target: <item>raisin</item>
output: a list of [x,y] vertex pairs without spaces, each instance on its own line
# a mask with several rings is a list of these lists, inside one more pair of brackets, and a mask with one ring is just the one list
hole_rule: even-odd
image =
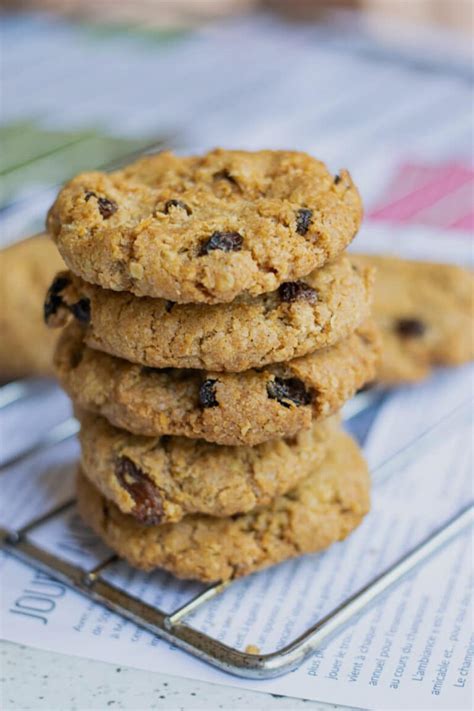
[[337,185],[341,182],[342,178],[338,175],[335,175],[334,180],[334,184]]
[[98,200],[98,208],[101,215],[104,220],[109,219],[118,209],[117,203],[107,198],[100,197]]
[[86,191],[85,196],[85,201],[88,202],[92,197],[97,198],[97,203],[99,211],[101,215],[104,220],[108,219],[118,210],[118,206],[116,202],[105,197],[98,197],[94,191]]
[[218,250],[226,252],[237,251],[241,250],[243,243],[243,237],[237,232],[223,232],[215,231],[208,240],[202,243],[199,252],[199,256],[207,255],[211,251]]
[[149,525],[156,525],[160,523],[164,514],[162,499],[156,486],[151,482],[147,476],[132,460],[125,456],[121,456],[117,461],[115,471],[118,480],[130,495],[134,501],[134,505],[133,514],[143,523]]
[[290,402],[298,406],[307,405],[312,402],[312,394],[306,390],[304,383],[300,380],[296,378],[291,378],[285,379],[277,377],[267,384],[267,393],[269,398],[276,399],[279,403],[285,407],[290,407]]
[[318,299],[317,291],[301,280],[296,282],[286,282],[281,284],[278,291],[281,300],[284,302],[306,301],[310,303],[315,303]]
[[201,385],[199,391],[199,401],[200,405],[204,408],[212,408],[218,406],[218,402],[216,396],[216,387],[215,385],[217,381],[214,379],[206,379]]
[[184,210],[188,216],[189,215],[192,214],[192,210],[187,204],[180,200],[174,199],[169,199],[165,204],[163,212],[168,215],[170,207],[176,207]]
[[43,312],[45,322],[48,322],[49,318],[57,313],[58,309],[65,304],[60,294],[70,283],[70,278],[60,275],[55,278],[48,291],[45,299]]
[[66,288],[71,282],[70,278],[62,275],[58,275],[54,280],[49,289],[49,293],[58,294]]
[[48,294],[44,304],[43,312],[44,320],[47,324],[51,316],[55,315],[59,309],[64,303],[60,295],[53,294]]
[[70,311],[77,320],[81,323],[85,325],[89,323],[91,315],[90,303],[89,299],[84,297],[77,302],[70,305],[69,308]]
[[313,210],[305,208],[300,208],[297,213],[296,228],[296,232],[301,235],[305,235],[307,232],[312,222]]
[[396,323],[396,331],[402,338],[420,337],[424,334],[426,329],[426,325],[420,320],[415,318],[400,318]]
[[227,169],[223,169],[223,170],[217,172],[212,176],[216,180],[226,180],[231,183],[237,186],[238,186],[238,182],[237,181],[230,173]]
[[168,300],[166,302],[165,309],[167,313],[170,313],[175,305],[175,302]]

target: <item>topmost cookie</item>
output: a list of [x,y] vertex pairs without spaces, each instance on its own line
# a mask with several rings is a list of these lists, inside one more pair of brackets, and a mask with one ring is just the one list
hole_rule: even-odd
[[85,280],[110,289],[163,298],[178,302],[227,302],[244,293],[254,295],[275,290],[283,282],[297,279],[336,257],[352,240],[360,225],[362,210],[359,194],[346,170],[333,177],[322,163],[304,153],[280,151],[245,152],[217,149],[203,156],[179,157],[167,152],[144,158],[121,170],[108,174],[97,172],[83,173],[66,184],[49,212],[47,224],[67,265]]

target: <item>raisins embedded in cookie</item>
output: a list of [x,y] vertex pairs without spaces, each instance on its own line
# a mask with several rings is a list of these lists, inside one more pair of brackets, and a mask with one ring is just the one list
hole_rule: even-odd
[[237,151],[217,149],[201,156],[177,156],[167,152],[151,155],[112,173],[95,172],[80,174],[63,187],[48,215],[47,226],[69,268],[86,281],[108,289],[169,300],[178,303],[229,303],[242,296],[253,297],[274,291],[284,282],[295,282],[337,258],[354,238],[361,222],[362,208],[360,197],[347,172],[341,172],[345,190],[334,189],[334,179],[323,163],[305,153],[286,151]]
[[162,500],[158,490],[145,474],[132,460],[125,456],[121,456],[116,462],[115,473],[119,482],[130,495],[134,501],[133,513],[136,518],[147,525],[159,524],[163,515]]
[[298,209],[296,225],[296,230],[298,234],[303,235],[307,233],[312,222],[313,211],[311,209],[303,208],[299,210]]
[[237,252],[242,249],[243,241],[243,237],[237,232],[223,232],[215,231],[208,240],[202,243],[199,252],[199,256],[203,256],[208,254],[212,251],[218,250],[224,252]]
[[[256,445],[281,437],[289,437],[334,413],[366,382],[374,379],[379,353],[379,341],[376,329],[370,322],[336,345],[290,361],[240,373],[210,373],[202,370],[160,369],[137,365],[84,345],[87,330],[75,323],[69,324],[59,338],[55,360],[56,374],[62,386],[79,408],[102,415],[111,423],[136,434],[146,436],[175,435],[226,445]],[[308,406],[299,406],[287,398],[289,394],[301,404],[309,399],[311,393],[315,393]],[[289,389],[289,378],[296,379],[305,386]],[[266,391],[269,384],[272,397]],[[76,362],[78,352],[82,357]]]
[[222,372],[238,372],[292,359],[334,344],[350,335],[370,315],[373,272],[366,268],[353,270],[349,259],[343,256],[334,262],[313,272],[302,281],[285,283],[277,291],[254,298],[242,297],[229,304],[219,304],[205,307],[200,304],[183,304],[147,297],[136,298],[132,294],[99,288],[71,274],[75,294],[68,294],[68,303],[76,303],[81,299],[90,299],[90,320],[85,324],[88,309],[84,309],[83,322],[87,327],[86,337],[88,345],[130,361],[157,368],[176,367]]
[[204,408],[210,408],[217,407],[219,403],[218,403],[216,395],[216,385],[217,381],[214,379],[206,379],[201,385],[199,389],[199,401],[200,405]]
[[404,338],[421,337],[425,333],[426,329],[426,325],[420,319],[414,318],[401,318],[396,321],[395,325],[395,329],[398,335]]
[[290,407],[292,403],[297,406],[309,405],[312,401],[312,394],[306,388],[303,382],[297,378],[292,378],[284,379],[276,376],[275,379],[269,382],[267,386],[268,397],[272,399],[276,399],[279,403],[285,407]]
[[317,291],[306,283],[302,281],[296,282],[286,282],[279,287],[279,295],[282,301],[290,303],[297,301],[305,301],[309,303],[315,303],[318,298]]

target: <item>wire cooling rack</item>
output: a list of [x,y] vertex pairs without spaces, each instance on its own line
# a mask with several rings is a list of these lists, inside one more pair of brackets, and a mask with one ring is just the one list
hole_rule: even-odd
[[[31,536],[37,529],[75,505],[75,498],[71,499],[27,522],[17,529],[0,528],[0,545],[6,552],[59,580],[78,592],[174,645],[228,673],[243,677],[261,679],[279,676],[295,669],[333,635],[339,632],[391,588],[426,561],[474,522],[474,505],[471,503],[416,545],[413,549],[339,605],[286,646],[266,654],[247,653],[223,643],[186,623],[186,618],[232,585],[232,581],[212,585],[170,613],[148,604],[126,592],[105,579],[104,575],[119,558],[113,554],[94,567],[81,567],[50,552],[33,540]],[[447,435],[469,416],[471,405],[470,401],[455,410],[372,472],[373,482],[378,483],[402,469],[405,465],[428,449],[443,435]],[[74,436],[78,428],[77,422],[71,418],[54,427],[26,450],[2,464],[0,473],[6,473],[14,464]],[[27,398],[41,385],[34,381],[19,381],[0,388],[0,408]],[[379,401],[385,395],[377,390],[360,394],[345,407],[345,418],[349,419]]]

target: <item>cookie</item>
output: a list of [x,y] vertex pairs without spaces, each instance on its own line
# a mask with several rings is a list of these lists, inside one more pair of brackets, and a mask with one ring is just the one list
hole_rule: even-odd
[[359,195],[346,170],[334,178],[323,164],[305,153],[281,151],[246,152],[217,149],[203,156],[180,157],[168,152],[144,158],[121,170],[108,174],[96,172],[80,174],[63,188],[48,215],[47,226],[69,268],[85,280],[108,289],[130,292],[138,296],[158,297],[180,303],[228,303],[241,294],[257,295],[275,290],[284,282],[297,280],[339,255],[355,236],[361,221],[362,209]]
[[370,268],[355,269],[345,255],[333,263],[311,273],[305,280],[282,285],[278,291],[255,298],[241,297],[231,304],[209,305],[176,305],[161,299],[139,298],[125,292],[115,292],[91,285],[69,273],[60,274],[51,287],[45,303],[45,318],[50,325],[61,325],[73,316],[86,327],[85,342],[91,347],[142,365],[161,368],[172,367],[237,372],[277,362],[283,362],[333,344],[346,337],[370,315],[372,272]]
[[405,260],[392,257],[369,255],[356,255],[354,259],[361,269],[371,265],[376,267],[374,299],[374,315],[382,336],[382,356],[377,378],[380,383],[388,385],[420,380],[428,376],[434,366],[455,366],[474,359],[474,278],[471,272],[453,265]]
[[207,371],[167,369],[161,370],[143,367],[87,347],[83,342],[82,329],[75,324],[70,324],[60,337],[55,357],[56,373],[62,386],[80,408],[106,417],[111,424],[137,434],[150,436],[177,435],[228,445],[255,445],[271,439],[292,436],[300,430],[309,428],[312,422],[334,413],[361,387],[374,379],[379,355],[379,335],[370,321],[339,344],[279,365],[238,373],[215,373]]
[[65,267],[52,241],[45,235],[39,235],[13,245],[0,251],[0,300],[1,304],[0,317],[0,378],[5,380],[28,376],[49,376],[53,375],[52,360],[54,346],[57,339],[56,335],[46,328],[42,316],[42,308],[45,292],[58,269]]
[[369,477],[366,464],[356,443],[343,431],[336,431],[331,439],[325,459],[318,467],[312,467],[309,475],[287,494],[278,497],[269,504],[247,514],[226,518],[198,515],[186,516],[180,523],[157,526],[145,526],[132,517],[124,514],[80,473],[78,479],[78,506],[82,517],[109,546],[132,565],[144,569],[163,568],[182,578],[190,578],[211,582],[242,576],[298,555],[316,552],[346,537],[360,522],[369,509]]
[[335,423],[334,418],[329,418],[290,438],[267,442],[256,447],[228,447],[182,437],[150,437],[138,436],[112,426],[103,418],[77,411],[81,424],[80,434],[82,467],[86,476],[123,512],[148,525],[179,521],[188,513],[202,513],[220,517],[249,511],[257,506],[267,504],[276,496],[287,491],[322,461]]

